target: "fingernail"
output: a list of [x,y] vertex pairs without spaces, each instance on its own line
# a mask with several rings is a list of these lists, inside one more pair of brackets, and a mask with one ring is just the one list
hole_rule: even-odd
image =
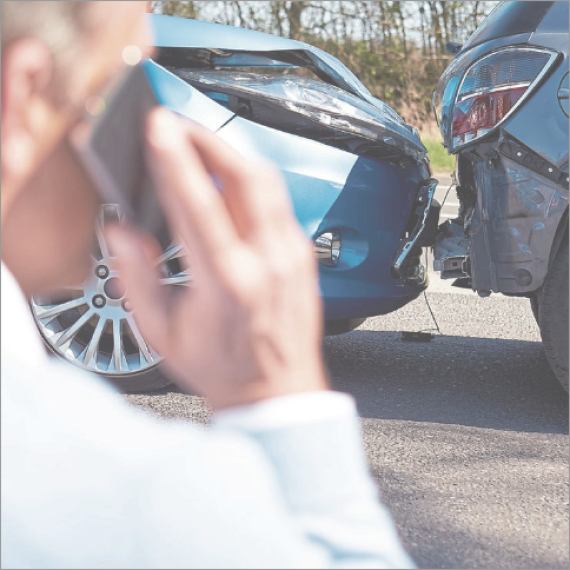
[[178,122],[170,110],[160,107],[150,112],[147,122],[147,138],[151,146],[159,148],[172,145],[172,137],[178,132],[179,126]]

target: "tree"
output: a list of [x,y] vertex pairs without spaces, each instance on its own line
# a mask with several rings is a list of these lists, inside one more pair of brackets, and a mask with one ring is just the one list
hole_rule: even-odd
[[179,0],[177,1],[156,1],[152,3],[152,8],[155,13],[160,13],[165,15],[169,15],[187,18],[195,19],[199,18],[200,14],[199,2],[197,2],[190,0]]
[[409,123],[421,125],[433,122],[431,107],[431,95],[441,74],[452,58],[444,49],[448,40],[464,41],[498,2],[474,1],[398,1],[342,0],[326,1],[296,0],[259,1],[243,0],[221,1],[181,1],[153,2],[153,11],[160,13],[236,25],[308,42],[338,57],[358,76],[374,95],[395,107]]

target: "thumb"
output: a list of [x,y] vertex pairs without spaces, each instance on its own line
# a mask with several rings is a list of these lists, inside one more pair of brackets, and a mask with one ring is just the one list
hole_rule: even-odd
[[124,224],[116,224],[106,228],[106,237],[115,256],[116,266],[121,278],[124,282],[127,297],[132,305],[134,318],[143,336],[159,353],[164,354],[163,347],[167,347],[167,308],[164,290],[159,281],[160,276],[156,261],[160,253],[160,249],[154,240],[140,234]]

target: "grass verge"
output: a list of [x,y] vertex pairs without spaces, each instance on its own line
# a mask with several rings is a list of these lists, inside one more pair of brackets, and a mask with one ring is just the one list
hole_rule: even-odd
[[446,149],[443,146],[440,138],[439,140],[433,137],[423,136],[422,141],[428,151],[428,156],[430,160],[431,166],[433,172],[439,172],[452,173],[455,167],[456,157],[448,154]]

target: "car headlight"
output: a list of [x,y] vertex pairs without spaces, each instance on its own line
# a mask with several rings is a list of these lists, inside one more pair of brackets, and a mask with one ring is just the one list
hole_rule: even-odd
[[375,106],[339,88],[319,80],[291,74],[263,74],[248,72],[186,70],[177,70],[176,74],[204,92],[224,93],[245,98],[270,102],[283,109],[303,116],[310,120],[330,129],[351,134],[398,149],[418,160],[424,157],[426,151],[422,144],[408,128],[402,118],[391,108],[380,101]]
[[507,48],[485,56],[474,63],[464,73],[454,100],[451,121],[451,147],[452,151],[491,132],[519,107],[551,67],[558,54],[548,50],[533,48]]

